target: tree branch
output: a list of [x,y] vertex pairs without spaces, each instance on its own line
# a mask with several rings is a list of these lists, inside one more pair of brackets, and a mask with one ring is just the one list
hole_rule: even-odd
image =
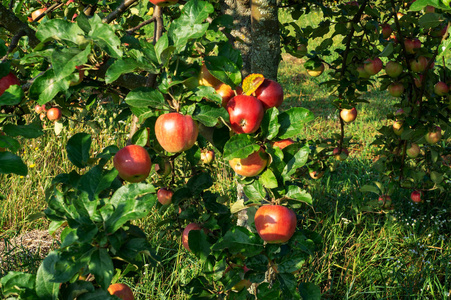
[[15,16],[13,12],[9,11],[4,5],[0,5],[0,26],[3,27],[14,35],[19,34],[22,30],[27,35],[29,39],[29,43],[33,48],[37,46],[40,42],[36,37],[35,32],[27,24],[23,23],[20,19]]
[[156,19],[157,18],[153,17],[152,18],[141,23],[135,27],[130,29],[125,32],[128,32],[126,33],[130,35],[132,34],[136,31],[147,25],[152,23],[156,21]]
[[105,23],[110,23],[124,12],[133,4],[139,0],[124,0],[124,1],[117,9],[112,12],[106,17],[102,20]]

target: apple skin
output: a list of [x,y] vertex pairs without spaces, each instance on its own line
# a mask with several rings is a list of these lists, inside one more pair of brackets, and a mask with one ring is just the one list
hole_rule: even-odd
[[118,171],[119,175],[123,180],[134,183],[140,182],[146,179],[150,172],[152,164],[150,157],[147,151],[142,147],[138,145],[128,145],[118,151],[115,155],[113,159],[114,166]]
[[411,200],[416,203],[420,203],[422,201],[421,197],[422,195],[421,191],[418,191],[416,190],[411,193]]
[[385,69],[387,75],[393,78],[395,78],[402,74],[403,70],[403,68],[401,64],[395,61],[390,61],[386,64]]
[[14,73],[10,72],[9,74],[1,78],[0,79],[0,96],[12,85],[19,85],[20,83],[18,79]]
[[427,58],[423,56],[419,56],[419,57],[410,61],[410,66],[412,71],[418,73],[424,72],[428,64],[428,62]]
[[172,203],[172,197],[174,193],[170,190],[165,188],[160,188],[157,192],[157,198],[159,202],[163,205],[168,205]]
[[449,93],[449,88],[445,82],[439,81],[441,82],[437,82],[434,86],[434,92],[439,96],[444,96]]
[[47,118],[51,121],[57,121],[61,119],[62,117],[62,113],[61,109],[60,109],[56,107],[52,107],[54,108],[50,108],[47,112]]
[[[38,19],[36,18],[38,17],[48,9],[46,8],[43,8],[36,10],[31,13],[31,20],[32,22],[36,20],[34,19]],[[42,18],[37,22],[41,22],[43,18]]]
[[297,221],[295,213],[287,207],[279,205],[264,205],[259,208],[255,214],[254,221],[257,231],[257,232],[262,239],[268,243],[285,243],[291,238],[296,230]]
[[275,81],[268,79],[264,79],[263,83],[259,86],[255,92],[256,98],[261,101],[265,109],[268,109],[272,107],[279,107],[282,103],[284,99],[284,95],[283,90],[281,85]]
[[46,105],[44,104],[42,105],[36,104],[34,110],[35,108],[35,111],[37,114],[46,113],[47,111]]
[[307,68],[307,72],[310,76],[314,77],[318,77],[319,76],[323,73],[325,68],[324,64],[321,63],[321,65],[315,68],[310,70],[308,69]]
[[403,94],[404,90],[404,86],[403,84],[398,82],[397,84],[396,82],[391,84],[388,87],[388,91],[391,96],[395,97],[399,97]]
[[261,173],[265,168],[268,162],[265,151],[261,147],[259,150],[253,153],[246,158],[240,159],[241,158],[236,158],[229,160],[229,164],[236,173],[242,176],[249,177],[253,177]]
[[344,122],[348,123],[352,122],[356,119],[357,115],[357,111],[355,107],[351,108],[353,109],[343,109],[340,111],[340,115],[341,119],[343,119]]
[[422,44],[418,39],[406,39],[404,42],[405,48],[407,53],[412,54],[414,54],[416,50],[420,49]]
[[252,133],[256,132],[259,128],[264,115],[264,108],[262,102],[256,98],[252,96],[242,95],[237,95],[230,100],[226,108],[229,114],[229,119],[231,126],[232,130],[236,133],[240,134],[245,133]]
[[379,195],[378,201],[384,202],[382,203],[384,204],[391,204],[391,197],[388,195],[381,195],[380,197]]
[[190,149],[196,141],[198,136],[198,126],[191,116],[174,112],[172,113],[167,113],[159,116],[155,124],[155,134],[158,141],[162,148],[168,152],[173,153],[178,153]]
[[382,30],[381,31],[383,38],[385,39],[389,38],[393,31],[390,25],[385,23],[381,25]]
[[316,180],[322,178],[325,172],[326,171],[315,171],[317,170],[309,172],[309,175],[311,178]]
[[370,77],[370,73],[369,75],[365,70],[364,66],[362,65],[360,66],[358,66],[357,69],[356,69],[359,75],[358,76],[359,78],[368,79]]
[[120,283],[116,283],[111,285],[108,287],[108,292],[112,295],[116,296],[123,300],[134,300],[134,296],[132,290],[125,284]]
[[440,140],[442,136],[441,132],[441,128],[438,126],[436,126],[435,131],[428,132],[425,136],[426,141],[430,144],[432,145],[436,144]]
[[400,136],[402,133],[404,129],[403,126],[403,122],[401,121],[395,121],[393,124],[393,130],[396,135]]
[[417,158],[420,153],[420,148],[417,144],[413,143],[411,145],[406,151],[407,156],[411,158]]
[[222,83],[220,85],[215,88],[216,92],[222,97],[222,107],[226,107],[228,102],[235,96],[235,93],[229,85]]
[[377,57],[373,59],[369,59],[365,60],[364,64],[364,68],[367,73],[371,76],[371,75],[375,75],[381,71],[383,67],[383,64],[381,60]]
[[342,161],[346,160],[349,155],[349,153],[348,149],[344,148],[341,149],[341,154],[340,152],[338,147],[333,149],[333,154],[336,160],[341,161]]
[[199,76],[199,85],[206,86],[216,87],[220,85],[222,82],[212,75],[208,70],[204,62],[203,61],[201,68],[201,70]]
[[280,141],[275,141],[272,146],[275,147],[279,147],[281,150],[288,146],[295,143],[294,142],[291,138],[286,138],[288,139],[278,140]]
[[195,223],[189,223],[185,228],[182,234],[182,243],[185,249],[189,251],[191,251],[189,247],[188,239],[189,235],[189,232],[192,230],[201,230],[202,228],[199,224]]
[[205,164],[211,164],[215,157],[215,152],[212,150],[209,150],[201,152],[201,161]]
[[149,2],[150,2],[156,6],[164,7],[172,5],[178,2],[178,0],[149,0]]

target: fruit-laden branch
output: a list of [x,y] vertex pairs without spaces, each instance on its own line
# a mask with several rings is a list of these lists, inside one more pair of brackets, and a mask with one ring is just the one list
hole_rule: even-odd
[[0,26],[3,27],[14,35],[19,35],[23,33],[29,38],[29,43],[32,47],[36,47],[40,41],[36,37],[35,33],[27,24],[20,21],[20,19],[15,16],[13,12],[9,11],[4,5],[0,5]]
[[118,17],[124,12],[133,4],[139,0],[124,0],[124,2],[117,8],[102,20],[105,23],[109,23],[111,22]]

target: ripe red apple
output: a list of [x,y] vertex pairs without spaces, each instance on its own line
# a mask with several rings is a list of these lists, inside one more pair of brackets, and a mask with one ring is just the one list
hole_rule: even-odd
[[178,2],[178,0],[150,0],[148,1],[157,6],[164,7],[172,5]]
[[357,111],[355,107],[351,108],[353,109],[342,109],[340,112],[340,117],[342,118],[344,122],[348,123],[352,122],[356,119],[357,115]]
[[344,148],[341,149],[341,153],[340,151],[338,147],[333,149],[333,154],[336,160],[341,161],[342,161],[346,160],[349,155],[349,153],[348,149]]
[[51,121],[57,121],[61,119],[62,117],[62,113],[61,109],[56,107],[51,107],[47,112],[47,118]]
[[438,96],[442,96],[446,95],[449,91],[449,87],[448,86],[445,82],[439,81],[434,86],[434,91]]
[[263,83],[259,86],[255,92],[256,98],[261,101],[265,109],[268,109],[272,107],[278,107],[282,104],[284,97],[283,90],[281,85],[275,81],[268,79],[264,79]]
[[424,72],[428,64],[428,60],[427,58],[423,56],[420,56],[410,61],[410,66],[412,71],[418,73]]
[[400,136],[402,133],[404,129],[403,125],[403,121],[395,121],[393,124],[393,130],[396,135]]
[[370,76],[379,73],[383,67],[383,64],[381,60],[377,57],[373,59],[369,59],[365,60],[364,64],[364,68],[365,70]]
[[422,196],[422,192],[417,190],[416,190],[411,193],[411,200],[416,203],[418,203],[422,201],[421,196]]
[[252,133],[256,132],[259,128],[264,115],[264,108],[262,102],[256,98],[252,96],[242,95],[237,95],[230,100],[226,108],[229,114],[229,118],[231,125],[233,131],[238,134],[245,133]]
[[259,236],[265,241],[269,243],[285,243],[292,237],[296,229],[297,221],[295,213],[287,207],[279,205],[264,205],[259,208],[255,214],[254,221]]
[[43,113],[40,113],[39,117],[41,121],[44,121],[47,116],[46,117],[46,113],[42,112]]
[[134,298],[132,290],[125,284],[120,283],[116,283],[111,285],[108,287],[108,292],[112,295],[116,296],[123,300],[134,300]]
[[415,51],[420,49],[422,44],[420,40],[416,38],[414,39],[406,39],[404,42],[405,48],[407,53],[412,54],[416,53],[415,52]]
[[383,38],[385,39],[389,38],[393,31],[390,25],[385,23],[381,25],[382,30],[381,31]]
[[311,76],[313,77],[317,77],[321,75],[324,71],[325,67],[324,64],[321,63],[319,66],[312,69],[307,69],[307,73]]
[[216,92],[222,97],[222,105],[224,108],[226,107],[228,102],[235,96],[235,93],[229,85],[222,83],[220,85],[215,88]]
[[420,148],[417,144],[413,143],[412,143],[410,147],[406,150],[406,154],[411,158],[417,158],[420,153]]
[[394,82],[388,86],[388,91],[391,96],[395,97],[399,97],[403,94],[404,90],[404,86],[402,83],[398,82]]
[[46,104],[42,105],[36,104],[34,110],[35,108],[35,112],[39,114],[42,113],[46,113],[47,111],[47,109],[45,105]]
[[157,198],[159,202],[163,205],[168,205],[172,203],[172,197],[174,193],[170,190],[165,188],[160,188],[157,192]]
[[199,85],[206,86],[216,87],[220,85],[222,82],[211,74],[208,70],[204,62],[203,61],[199,77]]
[[19,85],[20,83],[17,77],[11,71],[9,74],[1,78],[0,79],[0,96],[12,85]]
[[403,72],[403,68],[401,64],[395,61],[390,61],[386,64],[385,69],[387,75],[393,78],[395,78],[399,76]]
[[[189,251],[190,251],[188,239],[189,235],[189,232],[192,230],[201,230],[202,228],[199,224],[195,223],[189,223],[185,228],[182,234],[182,243],[185,249]],[[204,230],[205,232],[205,229]]]
[[428,132],[425,136],[426,141],[430,144],[432,145],[436,144],[440,140],[442,136],[441,132],[441,128],[439,126],[435,126],[437,127],[432,131]]
[[412,41],[414,41],[414,50],[418,50],[420,49],[422,45],[421,41],[417,38],[416,38]]
[[146,179],[150,172],[152,164],[150,157],[147,151],[142,147],[138,145],[128,145],[120,150],[116,153],[113,160],[114,166],[118,171],[120,177],[124,180],[130,182],[140,182]]
[[265,152],[261,147],[259,150],[253,153],[246,158],[240,159],[241,158],[236,158],[229,160],[229,164],[236,173],[242,176],[251,177],[255,176],[261,173],[265,168],[268,162],[267,154]]
[[215,152],[212,150],[206,150],[201,152],[201,161],[205,164],[209,164],[213,161],[215,156]]
[[294,142],[291,138],[287,138],[289,139],[285,139],[277,141],[276,140],[273,144],[273,147],[280,147],[278,148],[283,149],[288,146],[295,143]]
[[168,152],[175,153],[185,151],[191,148],[197,140],[198,134],[198,126],[191,116],[174,112],[172,113],[167,113],[159,116],[155,124],[155,134],[158,141],[162,148]]

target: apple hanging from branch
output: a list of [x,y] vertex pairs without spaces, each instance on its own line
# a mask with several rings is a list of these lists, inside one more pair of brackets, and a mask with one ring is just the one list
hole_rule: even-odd
[[259,208],[255,214],[254,221],[257,231],[257,232],[262,239],[268,243],[285,243],[292,237],[296,229],[297,221],[295,213],[287,207],[279,205],[264,205]]
[[146,179],[150,172],[152,164],[150,157],[147,151],[142,147],[138,145],[128,145],[120,150],[116,153],[113,159],[114,166],[117,170],[121,178],[126,181],[135,183],[140,182]]
[[190,149],[196,141],[198,136],[198,126],[191,116],[174,112],[172,113],[167,113],[159,116],[156,121],[155,126],[155,133],[157,140],[163,149],[171,153],[178,153]]

